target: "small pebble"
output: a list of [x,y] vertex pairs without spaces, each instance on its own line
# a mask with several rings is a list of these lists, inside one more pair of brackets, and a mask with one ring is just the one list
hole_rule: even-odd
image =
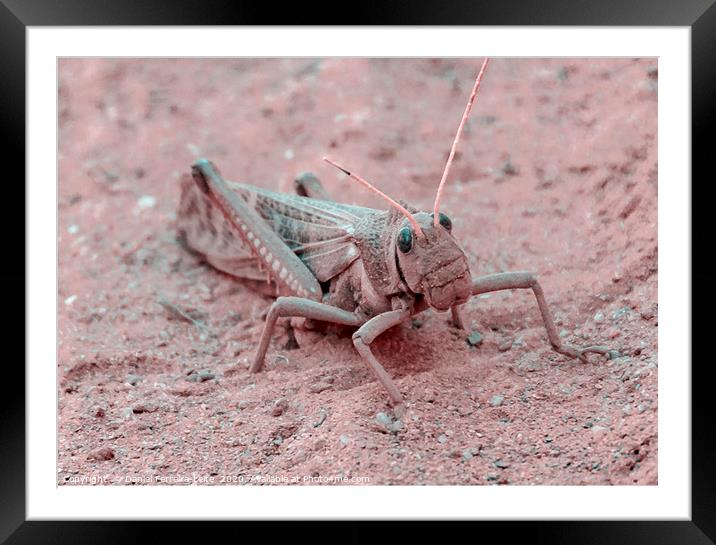
[[631,312],[631,308],[626,306],[624,306],[612,312],[611,317],[610,315],[611,320],[615,321],[619,320],[625,316],[628,316]]
[[542,363],[540,359],[536,354],[532,353],[528,353],[519,359],[517,363],[517,367],[521,370],[529,372],[533,372],[538,371],[542,369]]
[[186,380],[192,382],[204,382],[216,378],[215,374],[209,370],[202,370],[190,373]]
[[132,412],[135,414],[148,413],[152,413],[158,410],[158,406],[150,403],[138,403],[132,407]]
[[604,314],[600,311],[599,311],[594,315],[593,320],[596,322],[602,322],[604,319]]
[[447,437],[445,434],[441,434],[438,438],[438,442],[442,444],[443,444],[447,441]]
[[64,304],[70,306],[68,305],[72,305],[77,298],[77,295],[71,295],[64,300]]
[[392,432],[396,432],[403,428],[403,422],[399,419],[394,420],[387,414],[383,412],[379,412],[375,418],[377,422]]
[[126,381],[129,385],[136,386],[139,382],[143,380],[141,376],[133,374],[129,373],[131,374],[127,374]]
[[376,421],[382,425],[388,427],[392,424],[392,420],[389,415],[383,412],[379,412],[376,416]]
[[87,459],[91,461],[107,461],[113,459],[115,455],[114,451],[109,448],[105,447],[93,451],[88,454]]
[[633,409],[631,404],[625,404],[622,408],[622,413],[625,415],[629,415],[631,414]]
[[508,351],[512,348],[513,344],[513,339],[507,339],[505,340],[499,344],[498,349],[500,352],[504,352]]
[[477,346],[481,344],[483,339],[482,335],[480,332],[476,331],[472,331],[468,337],[467,339],[467,343],[471,346]]
[[289,407],[288,402],[286,398],[280,398],[275,401],[271,411],[271,415],[275,417],[281,416]]
[[330,384],[326,382],[316,382],[318,383],[311,384],[309,387],[309,391],[312,393],[318,393],[322,392],[331,388],[331,384]]
[[510,464],[499,459],[494,462],[495,467],[502,469],[508,468],[510,465]]
[[490,403],[492,407],[497,407],[501,406],[504,400],[504,396],[500,395],[495,395],[491,398]]
[[569,396],[573,394],[574,389],[565,384],[560,384],[559,387],[560,392],[566,396]]
[[349,443],[349,437],[345,435],[341,435],[339,439],[340,443],[345,446],[346,445]]
[[76,234],[79,230],[79,226],[75,224],[71,225],[70,225],[67,230],[69,234]]
[[156,203],[156,199],[152,196],[148,195],[143,195],[138,199],[137,204],[140,209],[145,209],[154,207]]

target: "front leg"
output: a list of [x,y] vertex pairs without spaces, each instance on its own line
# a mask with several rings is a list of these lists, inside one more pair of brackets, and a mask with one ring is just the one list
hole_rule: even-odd
[[562,343],[549,310],[543,291],[533,272],[509,272],[499,273],[473,279],[472,290],[472,295],[509,289],[532,289],[538,304],[543,320],[551,346],[557,352],[566,356],[579,359],[586,362],[586,354],[593,353],[607,355],[611,352],[607,347],[599,346],[591,346],[579,349]]
[[394,404],[398,407],[402,405],[402,396],[390,377],[385,370],[372,353],[369,346],[375,338],[390,328],[402,322],[410,316],[410,311],[406,309],[397,309],[380,314],[367,321],[353,334],[353,343],[357,350],[378,380],[387,391]]
[[268,313],[265,324],[255,358],[250,370],[253,374],[259,372],[262,367],[276,321],[281,317],[301,317],[344,325],[358,327],[364,322],[353,313],[328,305],[308,299],[297,297],[279,297],[272,305]]

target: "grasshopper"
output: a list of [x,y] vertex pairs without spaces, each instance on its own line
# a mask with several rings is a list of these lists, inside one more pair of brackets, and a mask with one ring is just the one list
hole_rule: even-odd
[[391,204],[389,210],[379,210],[334,202],[314,175],[305,173],[295,180],[297,196],[225,180],[213,164],[204,158],[193,164],[191,175],[184,175],[178,215],[179,235],[184,244],[217,269],[244,280],[277,297],[270,307],[251,369],[254,374],[261,371],[276,321],[281,317],[304,318],[306,324],[331,323],[354,328],[353,345],[388,394],[396,410],[403,407],[403,396],[369,347],[380,334],[429,308],[442,312],[451,310],[454,326],[464,329],[459,307],[475,295],[501,290],[528,289],[534,293],[552,349],[561,354],[584,361],[590,352],[610,356],[610,350],[602,346],[575,347],[563,344],[557,331],[543,291],[534,273],[525,271],[500,273],[472,278],[466,254],[453,233],[451,219],[440,211],[440,200],[463,128],[473,105],[489,60],[483,61],[457,131],[438,189],[431,213],[395,201],[367,181],[327,158],[323,159]]

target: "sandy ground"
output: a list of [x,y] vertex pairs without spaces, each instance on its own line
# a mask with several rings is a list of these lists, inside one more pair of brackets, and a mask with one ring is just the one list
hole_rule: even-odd
[[[407,414],[396,420],[384,393],[355,352],[349,337],[325,336],[314,345],[295,348],[285,326],[270,345],[266,371],[253,377],[247,370],[271,301],[189,255],[175,240],[179,178],[200,155],[212,159],[229,179],[289,192],[295,174],[315,171],[331,194],[344,202],[384,209],[384,203],[319,160],[326,153],[397,197],[430,211],[447,154],[481,60],[69,60],[59,64],[59,211],[58,484],[128,482],[450,484],[657,484],[657,60],[494,60],[487,73],[452,170],[443,206],[470,258],[472,275],[527,269],[537,271],[564,340],[577,345],[605,343],[622,353],[618,359],[592,357],[586,365],[551,352],[532,294],[519,290],[474,297],[464,308],[468,332],[453,329],[446,314],[428,311],[376,340],[373,349],[407,400]],[[472,330],[481,333],[481,343],[473,347],[465,340]]]

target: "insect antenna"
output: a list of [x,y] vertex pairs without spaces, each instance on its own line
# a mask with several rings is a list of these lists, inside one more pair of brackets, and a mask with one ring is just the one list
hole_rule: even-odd
[[471,110],[481,83],[483,75],[489,63],[490,59],[486,58],[483,62],[482,66],[478,74],[473,88],[457,131],[439,186],[437,192],[434,204],[434,224],[436,228],[439,223],[439,207],[444,187],[454,156],[463,128]]
[[327,157],[323,157],[324,161],[330,164],[343,172],[351,178],[359,182],[370,190],[384,199],[406,216],[413,228],[417,236],[423,237],[423,233],[417,221],[410,212],[396,201],[371,184],[366,180],[356,174],[349,171],[336,163]]

